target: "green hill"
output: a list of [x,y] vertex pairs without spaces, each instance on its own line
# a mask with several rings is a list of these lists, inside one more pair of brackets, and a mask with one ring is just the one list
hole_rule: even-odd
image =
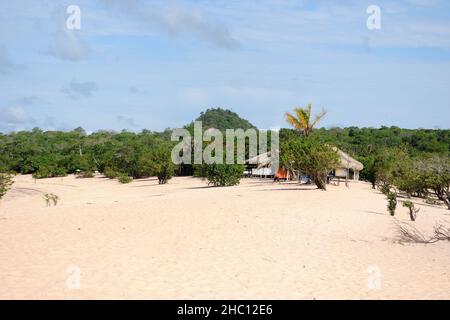
[[[232,111],[220,108],[211,108],[213,109],[207,109],[205,112],[201,112],[200,116],[195,121],[202,121],[204,129],[215,128],[223,131],[226,129],[236,129],[240,128],[246,130],[250,128],[257,128],[247,120],[241,118],[239,115]],[[192,124],[188,125],[191,126]]]

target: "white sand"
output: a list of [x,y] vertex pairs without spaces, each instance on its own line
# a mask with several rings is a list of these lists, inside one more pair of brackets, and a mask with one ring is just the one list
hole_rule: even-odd
[[[70,177],[33,181],[30,176],[17,176],[15,186],[0,203],[0,298],[75,299],[81,298],[206,299],[313,299],[346,298],[357,299],[422,298],[450,299],[450,243],[443,242],[429,245],[395,243],[394,219],[387,214],[385,197],[365,183],[353,183],[349,189],[344,186],[332,186],[324,192],[290,183],[278,184],[256,179],[244,179],[239,187],[207,188],[205,182],[194,178],[175,178],[167,185],[158,185],[155,179],[138,180],[126,186],[104,178],[82,179]],[[450,211],[422,204],[415,226],[429,232],[436,221],[450,221]],[[48,191],[62,198],[56,207],[46,207],[42,195]],[[407,209],[400,206],[396,216],[399,220],[408,221]],[[72,280],[76,279],[76,267],[80,270],[80,289],[74,287]],[[371,270],[380,272],[379,279]]]

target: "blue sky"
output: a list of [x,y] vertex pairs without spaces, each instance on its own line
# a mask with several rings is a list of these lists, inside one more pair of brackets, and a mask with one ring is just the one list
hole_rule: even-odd
[[[450,0],[359,1],[245,0],[138,1],[130,0],[12,1],[0,0],[0,132],[40,127],[48,130],[59,129],[66,130],[81,126],[88,131],[103,129],[140,131],[145,128],[152,130],[183,126],[208,107],[222,107],[231,109],[261,128],[285,127],[284,112],[311,102],[317,110],[324,108],[329,112],[322,126],[366,126],[395,125],[408,128],[450,128]],[[76,4],[81,8],[81,30],[66,29],[67,5]],[[373,3],[381,8],[381,30],[368,30],[366,8]]]

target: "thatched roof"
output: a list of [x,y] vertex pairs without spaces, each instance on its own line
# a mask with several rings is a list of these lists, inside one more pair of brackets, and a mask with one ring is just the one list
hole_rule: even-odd
[[246,162],[246,163],[251,164],[256,164],[258,169],[259,168],[266,167],[271,165],[271,151],[264,153],[252,158],[248,159]]
[[343,151],[335,147],[332,148],[337,152],[340,159],[340,167],[342,168],[355,170],[359,171],[363,170],[364,167],[362,163],[353,158],[349,155]]
[[[362,163],[353,158],[349,155],[343,151],[336,147],[332,148],[337,152],[340,159],[339,167],[341,168],[350,169],[358,171],[362,171],[364,167]],[[256,164],[258,168],[267,167],[271,165],[271,152],[269,151],[247,160],[246,163],[251,164]]]

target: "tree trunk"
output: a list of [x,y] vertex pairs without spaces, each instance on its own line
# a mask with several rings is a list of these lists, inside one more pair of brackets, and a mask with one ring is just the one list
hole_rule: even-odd
[[315,184],[318,188],[318,189],[326,191],[327,190],[326,185],[326,180],[322,179],[322,177],[313,177],[313,180]]
[[445,199],[443,200],[446,205],[447,205],[449,211],[450,209],[450,198]]
[[435,190],[435,193],[439,200],[443,201],[447,206],[450,211],[450,194],[444,190],[440,189],[442,190]]

